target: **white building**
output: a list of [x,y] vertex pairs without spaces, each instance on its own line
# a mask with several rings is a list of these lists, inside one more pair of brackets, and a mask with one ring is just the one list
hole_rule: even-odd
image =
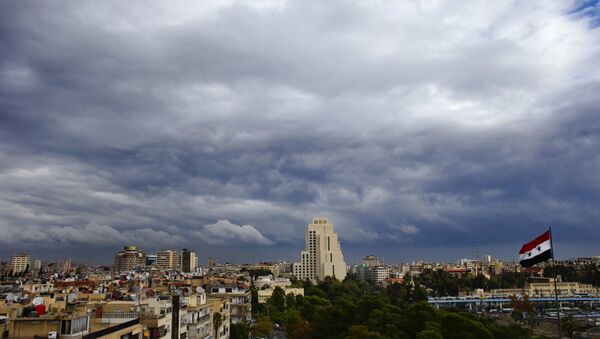
[[211,338],[212,332],[212,307],[207,301],[207,297],[205,291],[200,287],[196,289],[197,293],[192,295],[193,296],[188,297],[187,312],[185,316],[185,322],[187,326],[187,334],[189,339],[206,339]]
[[314,281],[321,281],[327,276],[335,277],[339,280],[343,280],[346,276],[347,271],[337,234],[334,232],[333,225],[325,218],[315,218],[307,227],[305,233],[305,250],[301,252],[300,262],[293,264],[293,273],[295,277],[302,280],[307,279]]
[[11,265],[12,273],[14,274],[21,273],[28,269],[30,265],[30,255],[28,254],[23,253],[21,254],[16,254],[12,256]]
[[368,280],[375,284],[381,284],[382,282],[390,277],[390,272],[389,268],[383,265],[379,265],[371,267],[370,267],[367,272],[367,280]]

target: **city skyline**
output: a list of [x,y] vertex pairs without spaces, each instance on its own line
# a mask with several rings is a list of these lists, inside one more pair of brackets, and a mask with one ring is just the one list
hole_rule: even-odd
[[372,253],[391,262],[491,255],[506,260],[517,259],[520,244],[551,226],[558,258],[595,256],[600,238],[600,111],[600,18],[597,1],[547,1],[463,3],[422,1],[391,3],[364,2],[236,1],[157,3],[6,2],[0,17],[0,135],[0,259],[22,251],[50,258],[72,258],[110,263],[114,254],[128,243],[155,251],[165,248],[193,248],[201,259],[211,256],[234,262],[253,262],[279,258],[294,262],[303,247],[305,226],[313,217],[325,216],[334,224],[348,263]]

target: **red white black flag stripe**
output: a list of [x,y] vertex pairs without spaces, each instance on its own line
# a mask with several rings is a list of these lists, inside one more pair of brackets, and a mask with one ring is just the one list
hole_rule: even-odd
[[550,230],[547,231],[530,242],[522,246],[519,252],[520,260],[520,264],[524,267],[530,267],[540,262],[542,262],[552,258],[551,237]]

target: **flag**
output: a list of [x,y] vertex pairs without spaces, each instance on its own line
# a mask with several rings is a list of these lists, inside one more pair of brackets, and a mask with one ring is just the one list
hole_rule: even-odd
[[520,260],[520,264],[524,267],[530,267],[540,262],[542,262],[552,258],[551,237],[550,229],[530,242],[522,246],[519,252]]

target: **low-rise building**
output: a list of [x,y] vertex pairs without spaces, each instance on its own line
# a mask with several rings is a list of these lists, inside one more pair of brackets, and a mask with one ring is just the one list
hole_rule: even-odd
[[206,339],[212,336],[213,329],[212,328],[213,321],[212,314],[212,305],[208,303],[206,294],[203,289],[200,287],[196,289],[197,294],[192,295],[188,298],[187,313],[185,317],[185,321],[187,326],[187,334],[189,339]]
[[243,288],[233,285],[223,285],[219,286],[210,286],[210,297],[221,297],[228,298],[230,302],[230,307],[231,323],[235,324],[240,323],[246,323],[250,321],[251,317],[251,292],[249,289]]
[[[258,302],[261,303],[266,303],[267,301],[272,295],[274,291],[274,288],[269,288],[267,289],[260,289],[257,291],[258,297]],[[285,295],[291,294],[296,295],[300,295],[304,296],[304,289],[302,288],[286,287],[281,288],[284,290]]]
[[212,335],[214,339],[228,339],[230,336],[230,328],[231,324],[230,311],[230,302],[228,297],[217,297],[210,295],[207,301],[210,305],[212,310],[213,322]]

